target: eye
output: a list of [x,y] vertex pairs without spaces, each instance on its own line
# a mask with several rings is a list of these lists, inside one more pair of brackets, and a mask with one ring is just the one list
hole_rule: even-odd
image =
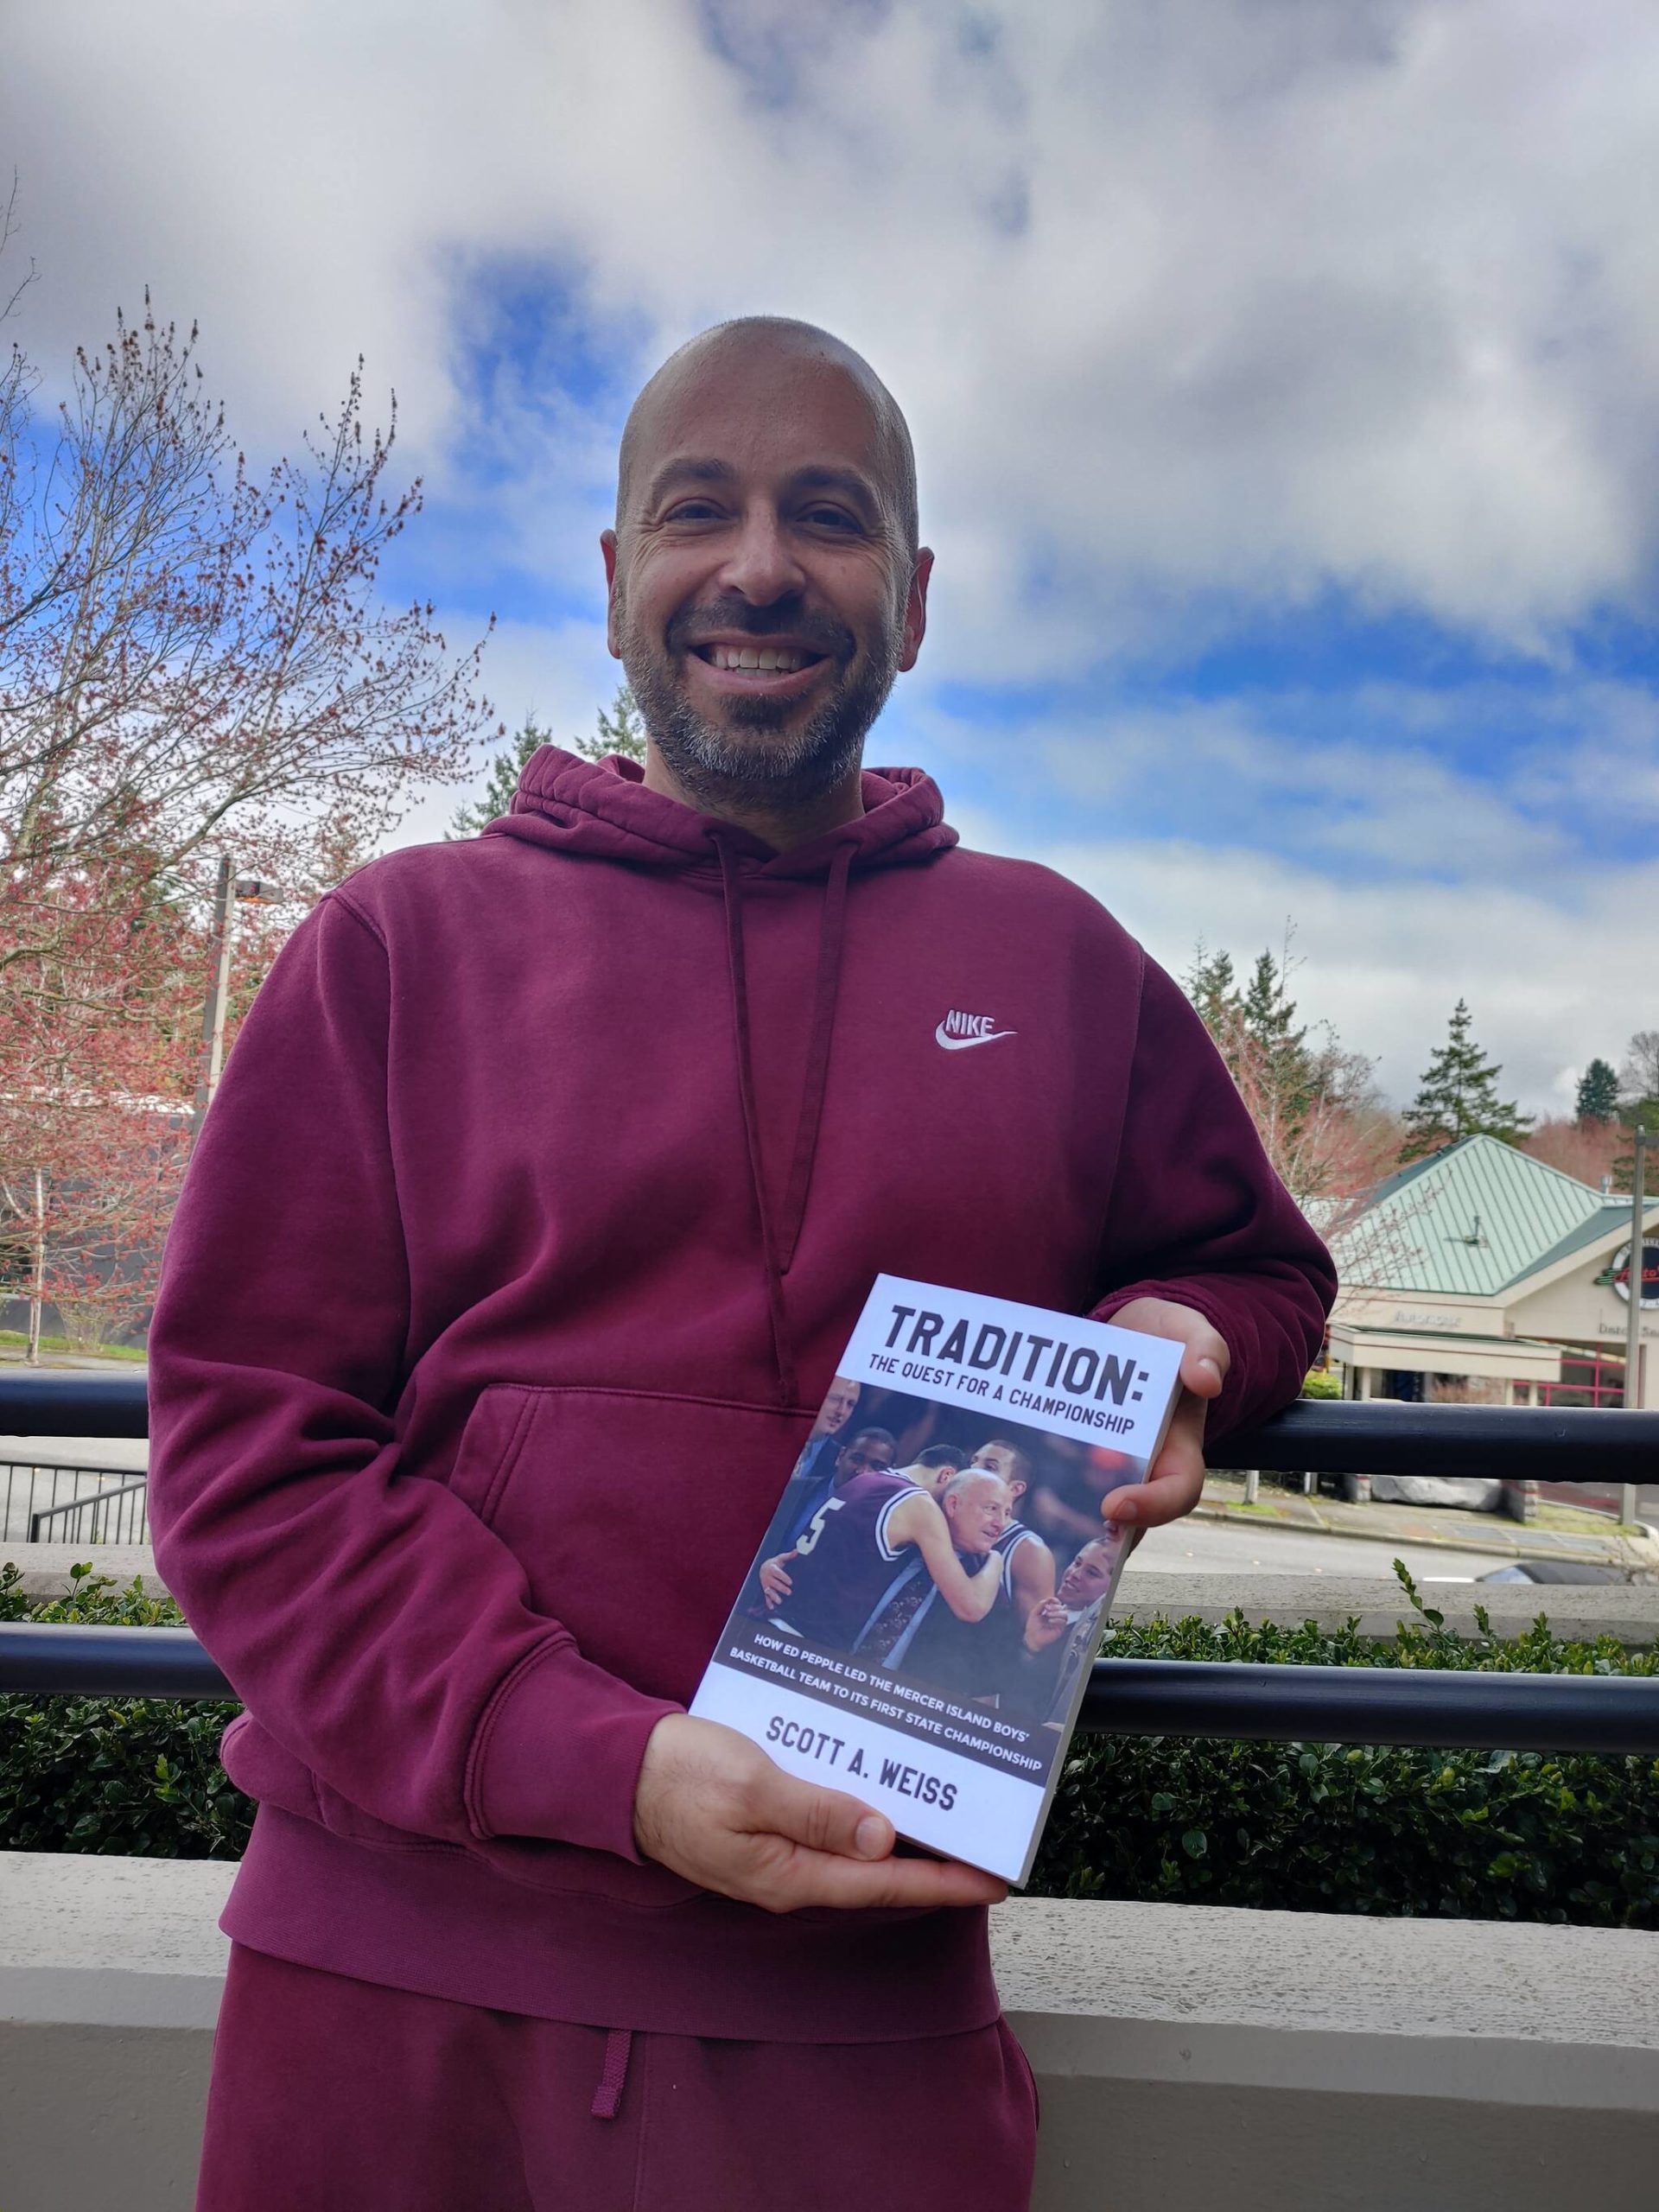
[[856,518],[846,511],[832,505],[817,504],[804,511],[802,519],[811,526],[856,532],[861,526]]
[[719,512],[716,503],[704,498],[691,498],[677,502],[668,512],[664,519],[671,522],[681,521],[697,522],[718,518]]

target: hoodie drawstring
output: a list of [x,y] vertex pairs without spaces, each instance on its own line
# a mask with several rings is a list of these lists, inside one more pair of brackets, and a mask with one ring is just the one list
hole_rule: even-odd
[[740,1097],[750,1175],[759,1224],[766,1286],[768,1314],[782,1405],[793,1408],[799,1395],[796,1364],[788,1335],[782,1280],[794,1256],[806,1205],[822,1117],[840,975],[849,880],[855,848],[850,841],[837,846],[828,874],[821,918],[817,969],[800,1109],[781,1221],[774,1224],[766,1190],[753,1071],[743,920],[744,889],[734,853],[726,839],[713,835],[721,865]]
[[607,2120],[616,2118],[625,2085],[633,2037],[633,2031],[613,2030],[607,2033],[601,2073],[590,2105],[590,2116]]

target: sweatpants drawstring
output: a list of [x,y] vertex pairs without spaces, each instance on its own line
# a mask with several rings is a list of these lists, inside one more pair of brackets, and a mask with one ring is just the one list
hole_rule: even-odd
[[633,2031],[619,2028],[607,2033],[602,2071],[590,2106],[591,2115],[598,2120],[615,2119],[627,2075]]

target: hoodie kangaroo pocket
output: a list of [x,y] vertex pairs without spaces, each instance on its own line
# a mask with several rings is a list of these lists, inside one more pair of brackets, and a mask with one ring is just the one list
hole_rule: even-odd
[[566,1625],[587,1658],[649,1694],[686,1703],[700,1680],[809,1428],[810,1414],[695,1396],[569,1386],[499,1385],[485,1393],[468,1426],[451,1484],[514,1553],[526,1576],[531,1605]]

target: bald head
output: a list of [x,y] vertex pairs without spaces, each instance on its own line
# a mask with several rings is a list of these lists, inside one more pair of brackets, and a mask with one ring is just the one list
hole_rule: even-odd
[[623,664],[648,733],[647,782],[702,811],[746,823],[778,848],[816,836],[862,814],[861,747],[898,675],[913,664],[924,635],[931,554],[918,544],[914,459],[902,415],[868,365],[840,340],[806,324],[754,316],[705,332],[676,353],[644,388],[627,421],[620,455],[616,528],[601,535],[609,592],[608,643]]
[[889,391],[863,357],[834,334],[805,322],[783,317],[754,315],[729,320],[697,334],[671,354],[639,391],[625,425],[619,454],[616,529],[622,535],[644,490],[641,465],[680,405],[697,386],[719,379],[741,358],[770,354],[809,378],[839,377],[852,382],[868,405],[875,435],[874,446],[903,549],[913,556],[920,542],[914,450],[905,417]]

